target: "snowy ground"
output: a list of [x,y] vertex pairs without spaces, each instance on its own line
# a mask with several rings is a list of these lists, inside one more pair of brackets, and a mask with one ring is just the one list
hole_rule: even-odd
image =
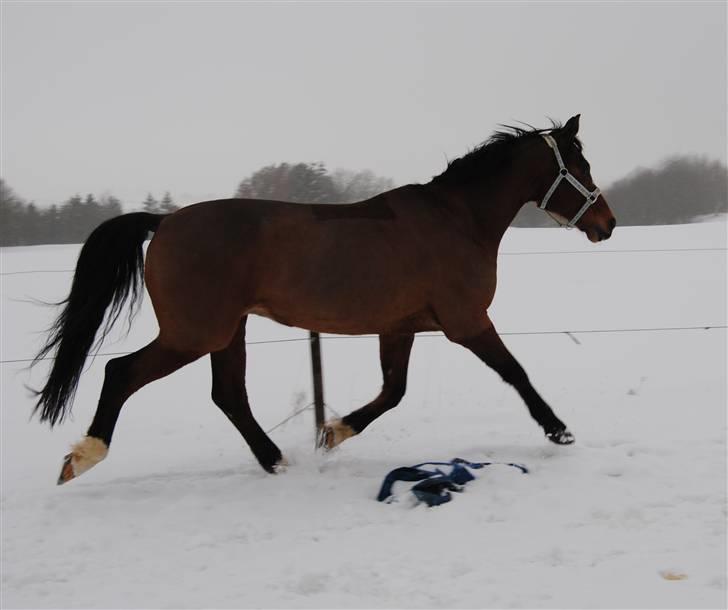
[[[210,376],[206,358],[140,391],[124,408],[109,459],[67,486],[54,486],[64,452],[86,431],[100,388],[105,357],[98,357],[83,375],[72,420],[52,432],[29,418],[32,402],[23,385],[40,386],[46,369],[42,364],[29,373],[26,363],[2,364],[2,608],[240,607],[421,607],[684,608],[726,607],[726,330],[687,331],[576,335],[579,345],[565,335],[505,335],[505,339],[541,392],[576,435],[576,445],[558,448],[545,440],[516,395],[469,353],[441,338],[420,338],[415,342],[408,394],[402,405],[328,456],[314,454],[312,414],[306,413],[271,433],[293,463],[287,473],[273,477],[262,472],[233,428],[209,400]],[[726,324],[726,251],[594,253],[628,249],[726,248],[726,224],[718,222],[687,226],[618,229],[611,241],[594,247],[579,233],[554,230],[510,230],[502,252],[578,250],[589,254],[502,255],[500,282],[492,317],[502,332],[719,325]],[[473,460],[521,461],[531,468],[529,476],[505,467],[488,469],[451,503],[438,508],[374,502],[382,477],[393,467],[458,456]],[[249,391],[258,420],[268,430],[311,398],[307,343],[281,343],[249,347]],[[34,353],[53,312],[28,301],[64,298],[71,275],[49,273],[2,276],[2,360],[25,358]],[[324,376],[327,402],[342,415],[372,398],[380,383],[375,339],[324,341]],[[69,269],[76,259],[75,245],[3,249],[2,272]],[[156,326],[147,303],[129,336],[103,348],[105,352],[137,349],[153,336]],[[255,317],[249,325],[249,341],[305,335]]]

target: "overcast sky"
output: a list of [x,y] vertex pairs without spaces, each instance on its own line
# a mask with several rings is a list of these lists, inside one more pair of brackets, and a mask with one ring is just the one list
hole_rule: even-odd
[[2,7],[2,176],[21,197],[43,204],[59,202],[76,193],[114,193],[129,209],[138,205],[149,191],[160,197],[168,189],[179,204],[232,195],[241,179],[265,164],[287,161],[322,161],[332,168],[371,169],[400,183],[427,181],[453,159],[486,138],[498,124],[519,120],[541,126],[582,113],[581,132],[597,183],[603,186],[640,166],[652,166],[671,154],[697,154],[726,161],[726,3],[642,3],[277,3],[6,3]]

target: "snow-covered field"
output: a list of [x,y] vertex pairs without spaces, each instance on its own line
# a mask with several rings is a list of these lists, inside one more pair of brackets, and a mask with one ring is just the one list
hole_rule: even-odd
[[[64,453],[90,423],[107,358],[99,355],[82,378],[72,420],[52,431],[29,418],[32,401],[23,385],[42,385],[46,362],[29,372],[26,363],[2,363],[2,607],[45,608],[420,607],[683,608],[726,607],[726,333],[725,329],[574,335],[505,335],[505,340],[542,394],[576,435],[575,446],[549,445],[514,391],[470,354],[442,338],[422,337],[415,342],[408,393],[401,406],[327,456],[314,453],[312,413],[306,412],[271,433],[293,464],[282,476],[266,475],[209,397],[210,377],[207,358],[141,390],[124,407],[108,460],[65,487],[54,485]],[[617,229],[612,240],[594,247],[580,233],[555,230],[510,230],[502,246],[499,289],[491,314],[501,332],[726,325],[726,224],[715,222],[688,226]],[[304,342],[250,345],[248,385],[254,411],[265,429],[271,428],[311,399],[308,345]],[[437,508],[375,502],[382,477],[393,467],[458,456],[472,460],[518,461],[531,468],[527,476],[505,466],[487,469],[450,503]],[[55,311],[30,302],[64,298],[72,276],[66,273],[2,275],[2,361],[33,356]],[[372,399],[380,386],[377,341],[366,338],[323,342],[325,399],[341,415]],[[75,245],[3,249],[2,272],[71,269],[78,249]],[[148,301],[129,335],[103,347],[105,353],[136,349],[154,336],[155,323]],[[305,336],[304,332],[254,317],[249,324],[249,342]],[[722,249],[602,254],[605,250]]]

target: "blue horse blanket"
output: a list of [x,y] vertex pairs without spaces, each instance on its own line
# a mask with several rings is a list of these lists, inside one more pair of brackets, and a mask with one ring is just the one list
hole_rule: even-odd
[[400,467],[391,471],[386,475],[377,497],[377,501],[391,503],[395,498],[392,491],[395,483],[399,481],[412,482],[417,482],[410,490],[418,502],[423,502],[430,506],[436,506],[449,502],[452,498],[451,492],[459,492],[463,490],[466,484],[476,478],[472,471],[496,464],[500,464],[516,468],[524,474],[528,474],[528,469],[523,465],[514,463],[492,462],[470,462],[461,458],[456,458],[448,462],[427,462],[407,467]]

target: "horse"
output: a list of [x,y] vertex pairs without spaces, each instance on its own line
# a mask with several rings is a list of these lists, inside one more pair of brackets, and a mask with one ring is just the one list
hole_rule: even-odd
[[[212,370],[212,400],[233,423],[264,470],[274,474],[288,465],[281,451],[254,419],[246,393],[246,320],[252,313],[288,325],[322,333],[378,335],[383,385],[378,397],[342,418],[325,422],[317,444],[327,451],[360,432],[401,401],[406,392],[408,361],[416,332],[440,331],[451,341],[467,348],[517,391],[549,441],[563,446],[574,442],[574,436],[534,388],[524,370],[502,342],[487,312],[495,294],[497,253],[502,236],[524,203],[534,202],[565,226],[579,228],[592,243],[610,238],[617,221],[593,181],[578,134],[578,114],[562,125],[556,122],[544,129],[505,126],[425,184],[408,184],[354,204],[308,204],[248,199],[227,199],[197,203],[170,214],[130,213],[108,220],[95,229],[81,248],[70,290],[36,360],[55,355],[46,383],[36,394],[35,413],[52,427],[68,414],[89,351],[104,338],[128,302],[134,312],[146,284],[159,326],[158,334],[145,348],[108,361],[96,412],[85,437],[65,456],[58,484],[65,484],[105,459],[123,403],[137,390],[208,354]],[[144,260],[143,243],[153,234]]]

